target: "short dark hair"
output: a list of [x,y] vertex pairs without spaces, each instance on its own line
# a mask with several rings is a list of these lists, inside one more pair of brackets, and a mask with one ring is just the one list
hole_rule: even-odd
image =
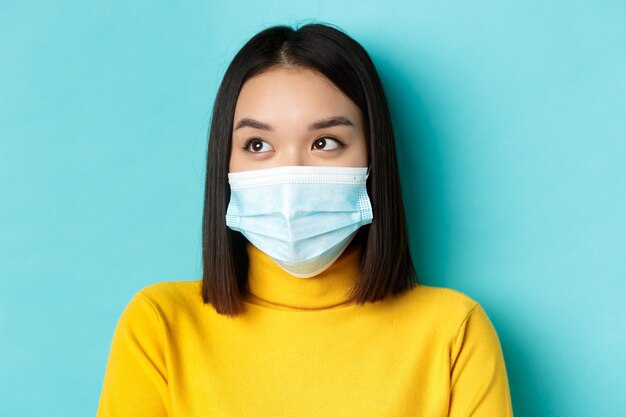
[[397,163],[393,130],[387,102],[382,85],[374,65],[364,48],[341,30],[326,24],[312,23],[296,29],[282,25],[267,28],[252,37],[237,53],[227,69],[215,99],[209,133],[203,217],[203,271],[202,296],[205,303],[211,303],[218,313],[235,316],[243,311],[241,296],[247,291],[248,259],[246,248],[247,240],[243,235],[228,228],[225,222],[225,215],[230,197],[228,175],[235,106],[242,86],[246,80],[265,71],[279,67],[300,67],[314,70],[330,80],[359,107],[363,114],[371,171],[366,184],[374,215],[372,223],[361,227],[354,239],[354,243],[363,245],[360,273],[350,295],[357,304],[380,301],[387,296],[403,292],[418,283],[409,248],[409,242]]

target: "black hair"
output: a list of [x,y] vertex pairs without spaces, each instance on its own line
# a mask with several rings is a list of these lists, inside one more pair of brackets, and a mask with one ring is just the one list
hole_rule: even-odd
[[248,257],[246,249],[247,239],[239,232],[233,231],[226,226],[225,215],[230,197],[228,177],[234,114],[239,93],[246,80],[265,71],[279,67],[299,67],[311,69],[325,76],[359,107],[363,115],[371,171],[366,184],[374,215],[372,223],[361,227],[352,242],[363,246],[359,275],[350,296],[358,304],[381,301],[387,296],[403,292],[419,283],[410,254],[407,228],[396,156],[393,127],[384,91],[376,69],[368,54],[361,45],[341,30],[326,24],[311,23],[297,29],[282,25],[270,27],[256,34],[239,50],[226,70],[214,103],[208,143],[202,234],[203,258],[202,296],[204,303],[210,303],[218,313],[235,316],[243,312],[241,296],[247,291]]

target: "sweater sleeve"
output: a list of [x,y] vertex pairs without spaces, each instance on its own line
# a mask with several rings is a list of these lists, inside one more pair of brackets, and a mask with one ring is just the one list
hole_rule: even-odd
[[477,303],[468,314],[461,325],[452,351],[451,384],[451,392],[449,417],[513,417],[507,374],[502,351],[496,331],[482,307]]
[[169,405],[166,368],[165,363],[164,330],[161,318],[152,304],[139,292],[128,304],[118,321],[113,337],[98,408],[97,417],[126,417],[130,416],[163,417],[168,415]]

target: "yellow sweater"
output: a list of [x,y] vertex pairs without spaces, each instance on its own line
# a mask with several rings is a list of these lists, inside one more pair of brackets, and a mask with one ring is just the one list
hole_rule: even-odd
[[429,417],[512,417],[507,375],[498,336],[482,307],[464,294],[450,289],[421,285],[405,293],[377,303],[358,306],[346,299],[345,294],[353,286],[359,266],[360,247],[351,245],[330,268],[314,278],[296,278],[283,271],[265,254],[249,244],[250,267],[249,280],[250,295],[246,297],[244,315],[234,318],[220,315],[209,305],[203,304],[200,294],[201,281],[156,283],[140,290],[129,303],[120,318],[114,334],[97,413],[98,417],[148,417],[165,416],[188,417],[305,417],[309,416],[384,417],[416,416]]

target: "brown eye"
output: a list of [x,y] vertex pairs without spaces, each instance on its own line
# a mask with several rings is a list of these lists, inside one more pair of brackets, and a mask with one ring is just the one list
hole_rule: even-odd
[[250,138],[246,143],[244,147],[247,151],[254,153],[260,153],[267,152],[273,149],[268,143],[261,139],[257,138]]
[[314,149],[328,151],[340,148],[343,145],[339,141],[333,138],[329,137],[322,138],[316,139],[313,145]]

